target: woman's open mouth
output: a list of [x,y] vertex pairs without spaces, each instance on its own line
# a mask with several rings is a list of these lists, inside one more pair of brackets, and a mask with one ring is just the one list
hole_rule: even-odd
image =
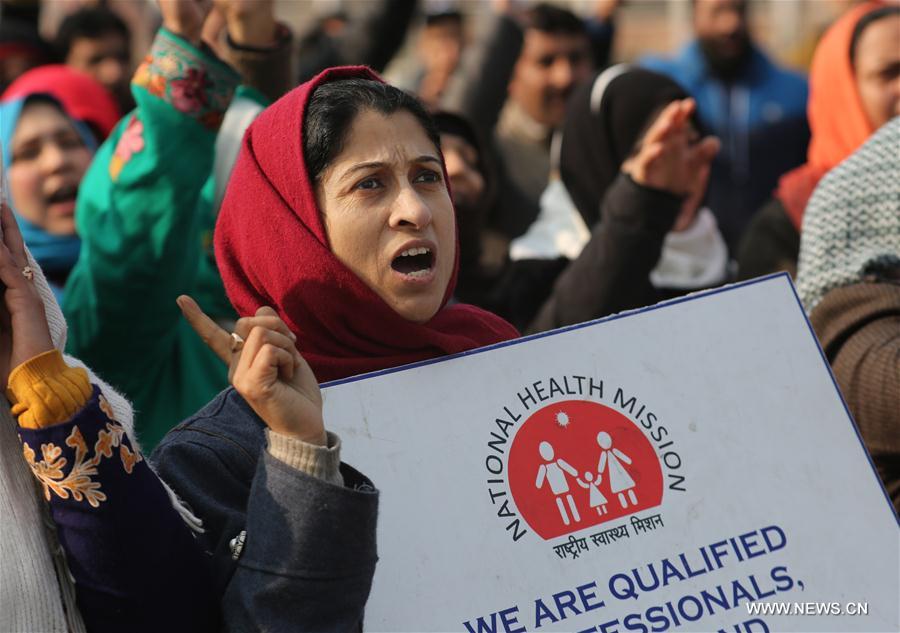
[[78,185],[64,185],[55,191],[46,198],[48,206],[54,211],[60,214],[67,215],[73,213],[78,191]]
[[392,269],[404,276],[411,279],[419,279],[423,280],[430,276],[434,268],[434,255],[431,248],[422,246],[407,249],[401,252],[391,263]]

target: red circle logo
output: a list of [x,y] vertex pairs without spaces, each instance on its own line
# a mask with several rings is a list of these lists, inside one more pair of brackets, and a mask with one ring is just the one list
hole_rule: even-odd
[[564,535],[657,506],[662,502],[663,476],[659,460],[652,445],[639,427],[620,412],[594,402],[574,400],[551,404],[533,413],[517,432],[509,452],[508,467],[510,490],[519,512],[532,529],[545,540]]

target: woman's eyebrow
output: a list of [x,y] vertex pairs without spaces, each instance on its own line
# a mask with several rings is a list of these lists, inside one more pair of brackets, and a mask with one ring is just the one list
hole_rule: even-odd
[[61,126],[52,129],[33,132],[29,135],[25,136],[19,136],[18,140],[14,136],[13,142],[22,144],[43,141],[46,139],[56,139],[70,133],[74,135],[78,135],[77,130],[67,127]]
[[11,144],[10,150],[14,152],[41,145],[45,140],[45,135],[41,134],[37,134],[17,139]]
[[[388,164],[386,161],[371,161],[367,162],[359,163],[349,168],[341,175],[341,179],[347,178],[357,172],[371,169],[375,169],[383,167]],[[415,163],[430,162],[440,165],[441,163],[440,159],[432,155],[421,155],[410,161]]]
[[347,169],[344,173],[342,177],[345,177],[359,171],[382,167],[386,165],[386,163],[382,161],[372,161],[370,162],[359,163]]

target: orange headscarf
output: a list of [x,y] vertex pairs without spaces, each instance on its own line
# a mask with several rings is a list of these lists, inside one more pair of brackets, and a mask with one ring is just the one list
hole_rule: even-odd
[[819,180],[828,172],[862,145],[875,130],[866,115],[857,89],[855,73],[850,57],[850,49],[853,33],[858,23],[865,15],[884,6],[882,1],[869,1],[852,8],[833,24],[820,40],[813,57],[809,75],[810,94],[807,112],[811,131],[807,163],[781,177],[776,194],[796,228],[800,230],[805,207]]

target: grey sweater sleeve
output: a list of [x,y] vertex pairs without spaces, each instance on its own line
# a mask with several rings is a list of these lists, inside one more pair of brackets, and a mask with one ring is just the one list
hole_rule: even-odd
[[288,446],[275,446],[276,458],[266,426],[239,395],[229,387],[192,418],[171,430],[150,457],[158,473],[203,522],[203,532],[196,537],[209,557],[226,630],[235,632],[276,631],[359,631],[375,568],[378,494],[365,476],[345,464],[339,465],[343,486],[328,483],[339,456],[336,436],[329,436],[329,448],[302,446],[286,437]]
[[339,486],[343,486],[343,480],[339,470],[340,462],[340,439],[335,433],[327,432],[327,446],[318,446],[266,429],[266,435],[269,453],[281,461],[308,474],[319,478],[329,483]]
[[222,603],[227,630],[235,632],[264,631],[356,631],[361,630],[364,606],[368,597],[377,558],[375,535],[378,495],[358,472],[344,465],[342,471],[346,487],[334,485],[291,466],[263,450],[252,485],[247,506],[245,536],[234,575],[226,588]]

